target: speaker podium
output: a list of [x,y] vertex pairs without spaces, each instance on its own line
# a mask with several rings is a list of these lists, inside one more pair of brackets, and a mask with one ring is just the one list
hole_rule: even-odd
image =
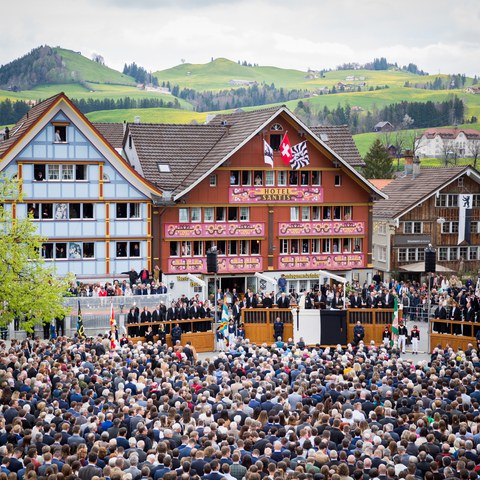
[[292,309],[294,327],[293,328],[295,342],[299,341],[301,337],[307,345],[314,345],[319,344],[323,346],[340,344],[345,346],[347,342],[347,327],[346,310],[298,309]]

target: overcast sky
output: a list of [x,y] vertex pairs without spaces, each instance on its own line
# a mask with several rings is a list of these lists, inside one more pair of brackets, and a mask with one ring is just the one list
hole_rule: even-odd
[[341,63],[353,61],[363,63],[381,55],[401,65],[412,62],[430,73],[464,73],[471,75],[480,74],[480,0],[185,0],[19,0],[3,4],[0,11],[0,64],[5,64],[42,44],[59,46],[78,51],[89,58],[93,52],[103,55],[107,65],[121,70],[125,62],[134,62],[152,71],[176,66],[183,59],[190,63],[206,63],[213,57],[226,57],[233,60],[246,60],[253,63],[305,70],[309,68],[331,68]]

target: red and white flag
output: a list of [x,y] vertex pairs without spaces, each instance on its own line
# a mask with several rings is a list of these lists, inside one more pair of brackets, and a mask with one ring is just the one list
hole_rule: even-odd
[[280,145],[280,149],[281,157],[284,163],[288,166],[290,166],[290,162],[293,157],[291,146],[288,138],[288,134],[286,132],[285,134],[282,141]]
[[113,302],[111,302],[110,323],[110,346],[111,350],[115,350],[117,346],[116,343],[116,329],[115,314],[113,304]]

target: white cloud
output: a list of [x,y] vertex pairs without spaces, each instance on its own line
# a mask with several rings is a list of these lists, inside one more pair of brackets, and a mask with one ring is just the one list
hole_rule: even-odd
[[153,71],[177,65],[182,57],[192,63],[203,63],[220,56],[232,59],[299,69],[330,67],[349,61],[366,62],[380,55],[400,64],[414,62],[422,69],[433,72],[478,74],[480,3],[476,0],[402,0],[337,0],[331,3],[324,0],[298,0],[294,3],[284,0],[88,0],[73,3],[60,0],[48,0],[48,7],[36,0],[20,0],[21,8],[2,9],[2,48],[0,52],[0,64],[9,62],[41,44],[58,45],[80,51],[88,57],[94,51],[103,55],[108,65],[121,70],[124,63],[133,61]]

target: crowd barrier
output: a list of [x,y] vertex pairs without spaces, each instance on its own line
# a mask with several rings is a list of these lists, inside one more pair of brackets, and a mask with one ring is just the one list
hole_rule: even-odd
[[291,309],[267,308],[256,308],[254,309],[242,309],[241,314],[241,322],[244,326],[246,336],[251,343],[260,344],[266,343],[271,344],[275,341],[274,334],[274,329],[273,325],[277,317],[280,317],[284,325],[283,336],[284,341],[293,338],[293,318]]
[[158,330],[163,325],[166,335],[166,342],[168,346],[172,346],[171,329],[178,323],[182,330],[181,340],[181,344],[185,345],[189,340],[198,352],[210,352],[215,350],[215,343],[212,319],[207,319],[197,319],[142,323],[128,324],[125,326],[128,334],[128,338],[135,343],[140,341],[145,342],[145,333],[150,325],[154,334],[154,340],[158,340]]
[[467,350],[468,344],[472,344],[475,348],[477,345],[476,335],[480,329],[480,323],[474,322],[447,320],[443,320],[432,318],[430,326],[430,337],[431,351],[438,346],[444,348],[449,346],[455,349],[462,348],[460,349]]

